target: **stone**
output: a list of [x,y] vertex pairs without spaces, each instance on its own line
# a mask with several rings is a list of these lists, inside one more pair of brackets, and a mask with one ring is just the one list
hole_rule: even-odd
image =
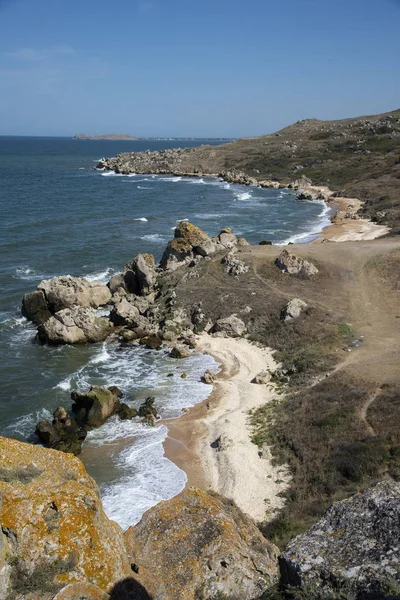
[[153,255],[146,253],[137,255],[131,262],[125,265],[124,282],[127,290],[130,292],[140,296],[145,296],[153,291],[156,283],[156,267]]
[[302,190],[297,194],[296,199],[299,200],[307,200],[309,201],[314,199],[314,197],[312,193],[307,191]]
[[124,339],[123,340],[128,343],[134,341],[138,340],[138,336],[134,331],[126,329],[124,329],[120,332],[120,336]]
[[148,397],[139,407],[138,415],[144,419],[144,421],[154,426],[155,421],[158,417],[157,408],[154,406],[155,402],[155,397]]
[[289,253],[287,249],[284,249],[276,260],[275,262],[279,269],[284,272],[291,274],[303,276],[307,277],[314,275],[318,273],[318,269],[310,262],[291,253]]
[[232,232],[231,228],[222,229],[220,233],[212,239],[216,246],[217,251],[230,250],[236,247],[238,241],[236,236]]
[[228,337],[240,337],[244,335],[247,331],[245,323],[234,314],[233,314],[228,317],[219,319],[214,325],[212,329],[211,328],[211,333],[224,333]]
[[259,243],[260,246],[268,245],[272,245],[272,241],[266,240],[261,240]]
[[39,325],[47,321],[52,315],[48,307],[44,293],[38,290],[31,293],[28,293],[24,295],[22,303],[22,314],[28,319]]
[[251,246],[251,244],[243,237],[239,237],[237,241],[237,246],[242,247]]
[[118,412],[120,403],[118,396],[112,388],[107,388],[100,386],[92,386],[87,394],[74,391],[70,395],[74,403],[72,409],[78,424],[89,430],[93,428],[101,426],[109,417]]
[[130,303],[126,298],[127,297],[122,297],[120,301],[115,304],[110,314],[110,320],[117,326],[130,326],[135,323],[135,318],[139,316],[139,312],[138,308]]
[[41,421],[36,426],[35,433],[45,447],[52,448],[60,451],[77,455],[81,453],[82,446],[87,434],[86,430],[78,425],[75,420],[70,417],[66,410],[62,407],[58,407],[53,414],[53,420],[51,424],[49,421]]
[[120,403],[117,412],[118,415],[121,420],[129,420],[136,417],[137,415],[137,411],[135,408],[131,407],[124,403]]
[[156,333],[157,329],[154,325],[153,326],[146,317],[139,315],[130,326],[138,338],[142,338],[147,337]]
[[251,380],[251,383],[263,385],[269,383],[271,379],[271,373],[268,371],[263,371],[259,373]]
[[249,266],[235,256],[231,253],[227,254],[221,261],[223,268],[224,273],[231,275],[236,277],[249,271]]
[[89,583],[74,583],[68,585],[58,592],[56,596],[52,600],[110,600],[110,596],[105,592],[98,587],[93,585]]
[[190,351],[188,347],[184,345],[176,345],[178,346],[174,346],[171,350],[170,355],[173,358],[179,359],[188,358],[190,355]]
[[390,580],[400,582],[400,483],[386,480],[362,493],[336,503],[331,506],[320,521],[306,533],[295,538],[288,546],[279,559],[282,585],[301,587],[312,584],[322,598],[338,591],[344,585],[356,598],[390,598],[399,597],[384,591]]
[[[0,507],[0,526],[4,536],[0,539],[5,545],[7,554],[8,580],[0,569],[0,580],[8,585],[8,599],[51,600],[63,588],[71,584],[91,584],[108,593],[118,581],[131,576],[130,562],[126,552],[122,530],[117,524],[106,517],[101,504],[100,493],[95,482],[86,472],[80,460],[74,456],[7,438],[0,438],[0,492],[2,500]],[[29,595],[23,586],[29,584]]]
[[212,372],[208,370],[207,370],[201,378],[201,381],[204,383],[212,385],[214,383],[215,379],[215,374]]
[[72,344],[104,341],[112,331],[112,325],[108,319],[97,317],[92,309],[76,306],[61,310],[38,327],[38,337],[41,342],[52,344]]
[[147,348],[155,350],[157,350],[161,349],[162,345],[162,340],[159,335],[155,334],[153,334],[141,339],[140,343],[144,344]]
[[218,598],[239,598],[243,600],[258,598],[277,580],[277,568],[276,557],[279,550],[262,536],[252,520],[248,517],[231,501],[213,492],[190,488],[168,501],[163,501],[146,512],[139,523],[126,531],[125,537],[129,553],[138,570],[137,579],[146,589],[153,600],[193,600],[200,598],[207,600]]
[[281,311],[281,319],[285,321],[290,321],[298,318],[307,306],[306,302],[298,298],[292,298]]
[[181,221],[175,229],[174,239],[169,242],[161,260],[160,266],[164,269],[174,270],[183,264],[188,263],[196,256],[207,257],[213,254],[216,249],[214,242],[210,239],[208,235],[199,228],[192,224],[186,221]]
[[115,275],[109,280],[108,284],[107,284],[113,296],[115,294],[121,289],[125,290],[125,285],[124,276],[123,272]]

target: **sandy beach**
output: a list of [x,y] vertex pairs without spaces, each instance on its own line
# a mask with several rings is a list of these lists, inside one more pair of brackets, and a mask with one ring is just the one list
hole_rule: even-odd
[[251,431],[247,421],[249,411],[270,401],[275,396],[273,386],[249,383],[258,372],[276,367],[270,350],[261,348],[243,339],[229,339],[202,334],[198,339],[197,350],[211,354],[222,366],[222,370],[215,382],[213,392],[208,400],[174,421],[168,421],[169,437],[165,445],[166,456],[178,464],[188,475],[188,484],[216,491],[234,500],[240,508],[256,520],[264,520],[267,510],[270,514],[282,505],[283,499],[276,495],[287,487],[287,477],[283,469],[272,465],[269,453],[264,450],[261,455],[256,445],[250,441]]

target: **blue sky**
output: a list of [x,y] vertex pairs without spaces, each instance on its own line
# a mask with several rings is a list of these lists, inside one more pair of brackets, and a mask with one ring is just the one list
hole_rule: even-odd
[[0,0],[0,135],[72,135],[79,132],[90,134],[118,132],[141,136],[251,136],[271,132],[299,119],[311,117],[329,119],[388,111],[400,107],[400,0],[142,0],[24,0]]

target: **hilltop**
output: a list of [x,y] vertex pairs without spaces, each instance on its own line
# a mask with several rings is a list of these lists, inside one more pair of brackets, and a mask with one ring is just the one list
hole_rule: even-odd
[[166,173],[196,175],[220,175],[228,180],[253,184],[262,183],[273,185],[278,182],[286,186],[297,180],[310,180],[315,185],[326,185],[339,196],[359,198],[364,204],[360,210],[363,216],[392,229],[392,233],[400,233],[400,109],[388,113],[333,121],[313,119],[299,121],[275,133],[252,138],[242,139],[215,147],[205,145],[195,148],[167,150],[159,152],[123,153],[100,164],[100,166],[122,172]]

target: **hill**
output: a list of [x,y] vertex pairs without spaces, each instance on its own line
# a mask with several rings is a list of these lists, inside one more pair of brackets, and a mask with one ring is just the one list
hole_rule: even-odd
[[106,134],[95,136],[88,136],[85,134],[76,134],[72,139],[83,140],[108,140],[115,141],[130,140],[134,140],[138,138],[136,138],[126,134]]

